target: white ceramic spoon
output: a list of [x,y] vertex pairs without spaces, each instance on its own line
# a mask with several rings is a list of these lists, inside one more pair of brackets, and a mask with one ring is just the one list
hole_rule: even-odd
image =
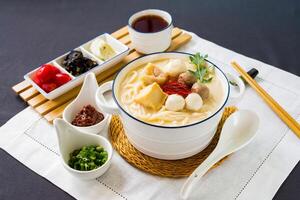
[[244,147],[253,139],[256,134],[258,128],[259,122],[258,116],[254,112],[246,110],[241,110],[232,114],[225,122],[223,126],[219,141],[216,147],[212,153],[206,159],[203,163],[195,169],[195,170],[186,181],[181,189],[180,194],[181,199],[187,199],[194,187],[203,175],[216,163],[224,157]]
[[[84,82],[80,91],[78,95],[65,109],[63,113],[63,119],[68,122],[71,126],[80,130],[88,133],[92,133],[96,134],[100,132],[105,127],[108,122],[109,115],[105,113],[97,106],[95,96],[96,92],[98,88],[98,84],[94,73],[88,73],[85,77]],[[70,124],[75,117],[77,113],[79,113],[82,108],[87,105],[90,105],[100,112],[104,115],[104,119],[100,122],[94,125],[85,127],[80,127],[74,126]]]

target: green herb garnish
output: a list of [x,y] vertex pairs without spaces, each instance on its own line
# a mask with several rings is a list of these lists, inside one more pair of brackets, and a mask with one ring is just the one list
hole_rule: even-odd
[[229,83],[234,86],[238,86],[238,84],[234,81],[230,80]]
[[199,54],[201,53],[197,53],[194,55],[189,57],[192,64],[194,64],[196,67],[196,71],[188,70],[202,83],[210,83],[214,76],[214,67],[212,66],[208,66],[206,60],[205,60],[208,56],[209,55],[205,55],[203,56]]
[[106,162],[108,158],[108,154],[107,151],[105,151],[103,147],[94,145],[90,145],[92,146],[84,146],[80,149],[75,150],[71,153],[70,154],[70,159],[68,163],[71,168],[82,171],[87,171],[95,169],[101,166]]

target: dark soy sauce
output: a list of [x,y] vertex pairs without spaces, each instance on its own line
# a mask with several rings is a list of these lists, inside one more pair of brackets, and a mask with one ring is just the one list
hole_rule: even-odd
[[142,16],[138,18],[132,23],[132,27],[137,31],[145,33],[151,33],[160,31],[164,29],[169,25],[167,21],[161,17],[156,15],[145,15],[147,16]]

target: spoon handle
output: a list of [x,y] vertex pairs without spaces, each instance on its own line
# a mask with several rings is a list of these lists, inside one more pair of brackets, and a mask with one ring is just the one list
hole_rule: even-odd
[[196,184],[205,173],[216,163],[222,158],[224,157],[224,156],[214,151],[206,159],[203,163],[200,164],[188,178],[182,187],[180,193],[180,197],[183,199],[187,199],[192,190]]

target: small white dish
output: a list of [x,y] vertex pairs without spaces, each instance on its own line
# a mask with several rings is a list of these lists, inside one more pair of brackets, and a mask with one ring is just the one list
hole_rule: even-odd
[[[86,74],[93,71],[96,75],[108,69],[113,66],[119,62],[125,57],[129,54],[129,48],[121,42],[116,39],[107,33],[101,35],[74,49],[74,50],[78,50],[82,52],[84,56],[96,61],[98,65],[86,72],[78,76],[73,76],[68,72],[65,69],[62,64],[62,62],[66,55],[68,55],[70,52],[64,54],[49,62],[48,63],[55,66],[63,72],[68,74],[72,79],[72,80],[63,85],[48,93],[38,86],[32,79],[33,76],[38,69],[38,68],[33,70],[25,75],[24,78],[26,80],[46,98],[51,100],[56,98],[82,83]],[[90,44],[92,40],[97,38],[103,38],[107,41],[109,45],[111,45],[116,52],[115,56],[107,60],[103,61],[99,59],[85,48]]]
[[[109,115],[100,110],[96,103],[95,96],[96,92],[98,88],[98,84],[94,73],[88,73],[85,77],[84,82],[80,91],[77,97],[64,109],[63,114],[63,119],[75,128],[81,131],[89,133],[97,134],[99,133],[104,129],[108,122]],[[79,113],[82,108],[87,105],[90,105],[94,107],[97,111],[102,113],[104,115],[104,119],[100,122],[94,125],[85,127],[81,127],[75,126],[71,124],[72,121],[75,117],[77,113]]]
[[62,72],[68,74],[71,78],[72,80],[71,80],[65,84],[48,93],[44,91],[41,87],[36,84],[32,79],[34,75],[39,68],[37,68],[28,73],[24,76],[24,79],[27,81],[37,90],[46,98],[51,100],[61,95],[67,91],[68,91],[77,85],[73,83],[76,83],[73,81],[74,79],[74,77],[70,74],[54,60],[51,61],[46,64],[50,64],[54,66],[60,70]]
[[[162,10],[156,9],[148,9],[136,13],[129,18],[128,25],[128,29],[131,40],[133,45],[138,52],[145,54],[164,51],[170,46],[171,42],[171,37],[173,26],[172,18],[170,14],[167,12]],[[148,15],[154,15],[162,17],[167,23],[168,21],[168,26],[160,31],[151,33],[146,33],[140,32],[136,30],[132,27],[133,22],[137,19],[143,16],[147,16]]]
[[[113,153],[112,147],[109,141],[105,137],[93,134],[84,133],[73,127],[68,123],[62,119],[55,119],[54,124],[56,131],[59,145],[59,149],[61,156],[62,163],[65,169],[74,176],[81,179],[85,180],[89,180],[94,179],[100,176],[106,172],[110,166]],[[90,145],[100,145],[106,150],[108,154],[108,158],[106,162],[101,166],[93,170],[87,171],[81,171],[71,168],[68,164],[69,158],[70,160],[70,155],[74,150],[82,148],[83,146],[87,146]]]
[[108,59],[104,61],[100,59],[95,55],[92,52],[90,48],[91,48],[91,43],[92,45],[93,41],[100,39],[107,43],[113,48],[116,53],[116,55],[125,51],[129,48],[128,47],[120,42],[110,35],[106,33],[104,34],[99,36],[93,39],[86,43],[84,43],[81,47],[89,53],[94,56],[95,59],[100,62],[106,62],[112,59],[113,58]]

